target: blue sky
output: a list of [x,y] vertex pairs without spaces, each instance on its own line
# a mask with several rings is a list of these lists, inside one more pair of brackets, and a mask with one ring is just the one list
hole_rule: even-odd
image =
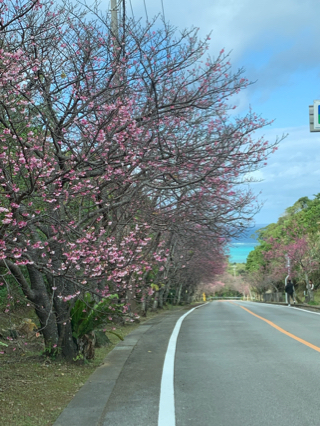
[[[183,0],[163,0],[166,20],[180,28],[195,26],[200,28],[200,34],[205,35],[211,32],[211,43],[210,54],[215,57],[222,48],[231,52],[231,62],[235,68],[245,67],[245,77],[256,82],[238,97],[238,113],[245,113],[249,105],[265,119],[275,119],[273,124],[262,131],[266,139],[272,141],[283,134],[289,135],[280,145],[279,149],[269,160],[267,166],[255,175],[263,181],[252,184],[253,192],[262,194],[258,197],[265,204],[256,217],[256,223],[268,223],[275,222],[285,209],[301,197],[310,196],[320,191],[320,170],[318,166],[320,159],[320,133],[309,133],[308,106],[316,99],[320,99],[320,0],[203,0],[199,1]],[[161,0],[145,0],[149,18],[162,12]],[[135,16],[145,20],[144,0],[131,0]],[[127,8],[130,12],[130,0],[127,0]]]

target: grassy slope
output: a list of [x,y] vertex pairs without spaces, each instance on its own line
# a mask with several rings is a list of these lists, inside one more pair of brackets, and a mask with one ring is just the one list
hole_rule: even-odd
[[[39,351],[34,353],[36,347],[34,341],[30,342],[26,348],[18,348],[13,352],[13,346],[17,346],[16,342],[9,342],[12,349],[0,355],[0,424],[8,426],[38,426],[52,425],[61,412],[95,369],[100,365],[105,357],[120,340],[115,336],[109,335],[112,344],[105,348],[96,349],[96,359],[84,365],[74,364],[69,364],[59,361],[52,361],[41,356]],[[117,327],[117,332],[124,337],[140,325],[138,324],[128,324]],[[141,318],[141,323],[158,314],[150,313],[147,318]],[[169,309],[181,309],[181,307],[172,307]]]

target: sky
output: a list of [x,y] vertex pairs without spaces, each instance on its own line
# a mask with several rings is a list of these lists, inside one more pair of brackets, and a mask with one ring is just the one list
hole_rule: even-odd
[[259,199],[263,206],[255,218],[256,224],[268,224],[277,221],[287,208],[300,198],[306,196],[311,198],[320,191],[320,170],[318,166],[320,158],[320,133],[310,133],[308,106],[313,104],[313,100],[320,99],[320,0],[203,0],[199,1],[183,0],[131,0],[127,0],[127,11],[131,12],[131,4],[135,18],[146,20],[145,7],[149,18],[162,13],[162,1],[166,20],[180,29],[194,27],[200,28],[200,36],[211,34],[210,56],[216,57],[222,48],[230,54],[230,61],[235,70],[244,67],[246,79],[255,83],[239,96],[236,102],[238,106],[237,112],[244,115],[250,106],[265,119],[274,120],[273,124],[263,129],[257,136],[264,135],[266,140],[272,142],[283,135],[289,135],[280,143],[278,151],[271,156],[266,167],[254,174],[259,181],[251,185],[253,192],[259,194]]

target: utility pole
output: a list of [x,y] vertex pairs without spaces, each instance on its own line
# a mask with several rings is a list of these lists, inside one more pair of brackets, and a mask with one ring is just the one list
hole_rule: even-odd
[[[286,288],[288,278],[290,277],[291,270],[290,259],[289,255],[286,255],[287,263],[287,269],[288,273],[286,278],[285,279],[285,286]],[[285,298],[287,304],[288,301],[288,296],[286,292],[285,293]]]
[[236,277],[235,271],[236,273],[236,265],[232,265],[233,268],[234,278]]
[[115,88],[115,93],[116,97],[119,92],[119,87],[120,79],[118,67],[119,66],[120,52],[119,28],[119,19],[118,12],[119,0],[111,0],[111,36],[115,39],[113,43],[113,51],[114,71],[114,75],[113,84]]
[[113,37],[115,37],[117,41],[116,44],[117,46],[118,44],[119,36],[119,32],[118,13],[118,7],[117,0],[111,0],[111,29]]
[[290,277],[291,269],[291,265],[290,258],[287,254],[286,256],[287,262],[287,266],[288,274]]

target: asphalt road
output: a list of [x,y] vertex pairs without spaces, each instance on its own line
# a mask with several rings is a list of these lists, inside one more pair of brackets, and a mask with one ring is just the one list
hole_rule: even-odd
[[320,316],[288,307],[241,302],[215,302],[195,311],[183,321],[178,341],[175,368],[175,390],[176,426],[243,426],[275,426],[311,426],[320,424],[320,353],[298,341],[245,310],[241,306],[270,321],[287,332],[320,348]]
[[[168,411],[168,419],[163,421],[162,425],[173,426],[309,426],[320,426],[320,315],[288,307],[236,301],[228,302],[215,301],[197,309],[184,318],[177,340],[174,362],[174,392],[175,416]],[[169,340],[177,322],[187,311],[169,313],[143,325],[140,331],[128,336],[110,355],[105,364],[83,388],[58,420],[55,426],[158,426],[159,399],[161,395],[168,398],[167,389],[160,389],[163,367]],[[112,386],[106,385],[108,380]]]

